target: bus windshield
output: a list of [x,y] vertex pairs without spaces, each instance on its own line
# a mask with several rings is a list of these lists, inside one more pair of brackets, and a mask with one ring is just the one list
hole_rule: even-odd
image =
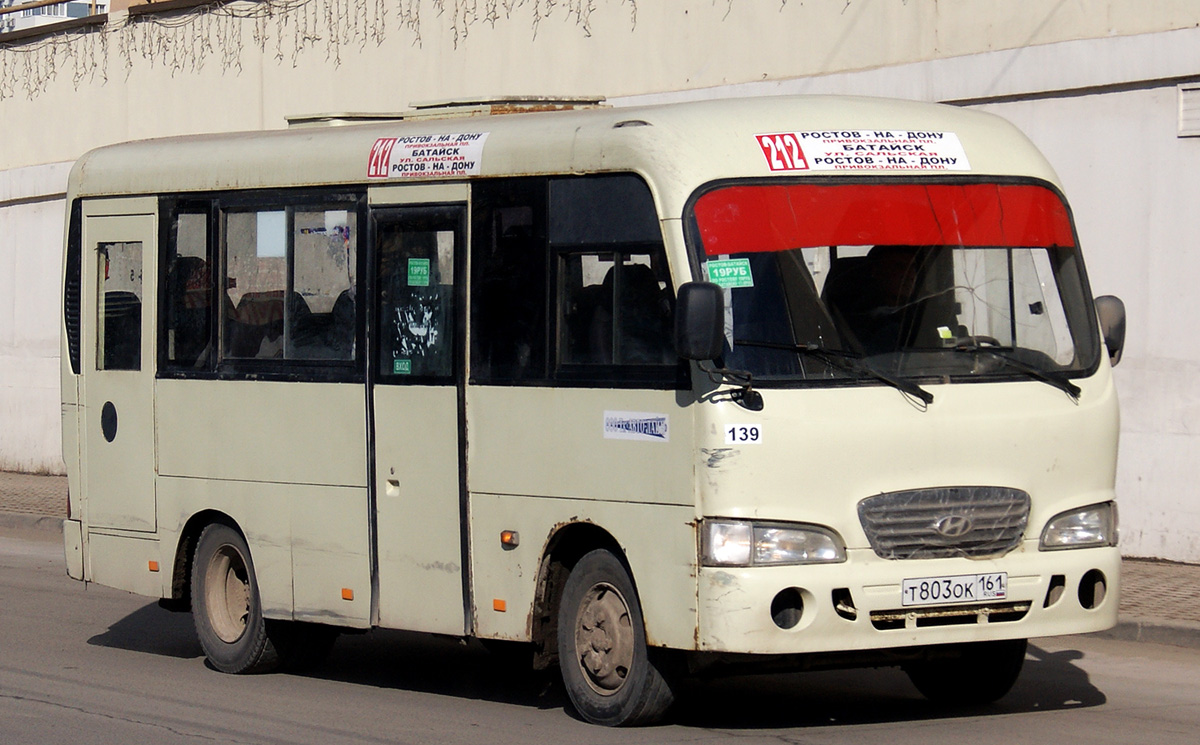
[[1099,345],[1070,217],[1060,195],[1043,185],[1024,183],[790,183],[720,185],[696,199],[690,216],[701,264],[708,279],[726,289],[725,366],[750,372],[759,381],[865,378],[874,370],[907,377],[969,380],[1016,376],[1058,380],[1093,368],[1098,359]]

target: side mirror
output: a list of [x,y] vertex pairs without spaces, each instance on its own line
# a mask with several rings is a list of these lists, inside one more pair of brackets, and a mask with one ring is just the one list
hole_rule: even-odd
[[1124,303],[1117,296],[1108,295],[1095,298],[1095,304],[1101,328],[1102,335],[1110,357],[1110,363],[1114,366],[1118,364],[1121,358],[1125,338],[1126,322],[1126,313]]
[[721,355],[723,346],[724,328],[724,295],[721,287],[709,282],[687,282],[681,286],[677,297],[674,336],[676,350],[680,357],[692,360],[711,360]]

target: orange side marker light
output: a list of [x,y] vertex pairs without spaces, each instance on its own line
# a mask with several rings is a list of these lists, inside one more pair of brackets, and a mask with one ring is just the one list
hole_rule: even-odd
[[506,601],[502,599],[493,599],[493,607],[494,611],[501,612],[506,612]]
[[159,572],[159,562],[151,560],[148,563],[148,567],[149,571],[155,573]]
[[342,588],[341,592],[341,596],[343,600],[353,601],[354,597],[354,591],[350,588]]

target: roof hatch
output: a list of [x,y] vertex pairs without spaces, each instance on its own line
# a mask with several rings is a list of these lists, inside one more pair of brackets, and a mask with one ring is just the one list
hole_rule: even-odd
[[336,126],[385,121],[445,119],[537,112],[601,108],[606,106],[604,97],[591,97],[511,96],[491,98],[470,98],[458,100],[445,100],[411,103],[411,110],[395,113],[344,112],[295,115],[286,117],[289,128]]

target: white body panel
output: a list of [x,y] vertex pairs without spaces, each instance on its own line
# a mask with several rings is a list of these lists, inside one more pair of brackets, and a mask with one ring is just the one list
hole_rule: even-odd
[[[851,549],[869,547],[856,511],[858,500],[881,493],[939,486],[1000,485],[1026,490],[1034,500],[1028,525],[1039,526],[1068,507],[1112,500],[1117,428],[1115,394],[1108,371],[1104,369],[1087,382],[1078,404],[1050,385],[1034,381],[927,386],[937,400],[923,411],[897,390],[879,386],[817,390],[766,390],[764,411],[756,413],[725,404],[698,408],[697,443],[701,512],[708,516],[804,521],[835,527]],[[763,443],[756,445],[726,445],[722,433],[730,422],[761,424]]]
[[[536,585],[530,579],[538,576],[543,554],[552,536],[560,527],[584,521],[605,528],[625,550],[623,556],[631,568],[643,606],[648,644],[688,650],[694,648],[697,611],[694,520],[691,507],[669,505],[522,497],[476,493],[472,495],[472,575],[475,592],[475,631],[479,637],[523,641],[531,638]],[[500,543],[501,530],[517,530],[521,544],[509,550]]]
[[[691,425],[694,410],[687,405],[691,393],[667,391],[574,389],[542,390],[530,387],[468,387],[468,399],[471,445],[468,469],[472,492],[646,504],[693,505]],[[666,441],[616,439],[605,435],[605,411],[666,415],[670,435]]]
[[[1111,501],[1117,430],[1115,394],[1107,366],[1086,384],[1078,404],[1053,387],[1039,382],[928,386],[938,399],[923,412],[898,391],[884,387],[831,390],[764,391],[765,407],[758,415],[728,404],[700,407],[697,418],[699,488],[704,515],[806,522],[832,527],[846,540],[847,562],[828,566],[705,568],[700,569],[700,649],[738,653],[831,651],[991,638],[1025,638],[1104,629],[1116,624],[1120,557],[1116,548],[1047,552],[1037,549],[1041,528],[1053,516],[1072,507]],[[995,559],[954,558],[901,561],[880,559],[870,547],[856,511],[859,500],[888,491],[968,484],[1000,484],[1026,490],[1033,500],[1025,541],[1012,552]],[[1033,604],[1028,616],[1013,623],[879,631],[870,626],[870,611],[901,610],[900,586],[903,579],[974,574],[1001,570],[1009,574],[1009,599]],[[779,629],[768,612],[774,595],[791,586],[803,591],[805,617],[795,629]],[[1105,601],[1096,609],[1084,609],[1076,599],[1080,578],[1097,568],[1109,579]],[[722,433],[729,422],[759,424],[762,444],[726,446]],[[835,589],[849,589],[859,615],[853,622],[838,617],[830,600]],[[1051,608],[1042,608],[1052,574],[1067,577],[1065,596]]]

